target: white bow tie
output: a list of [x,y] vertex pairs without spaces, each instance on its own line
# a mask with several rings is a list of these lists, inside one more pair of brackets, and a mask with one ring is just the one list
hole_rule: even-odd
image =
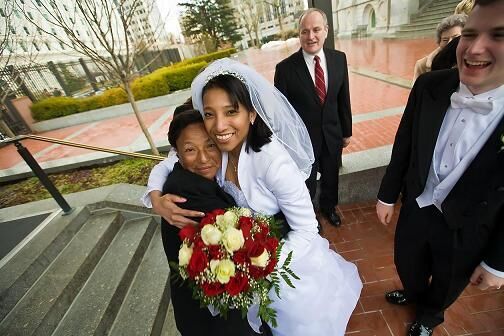
[[494,101],[486,99],[485,100],[479,99],[472,97],[468,97],[458,92],[454,92],[451,96],[451,108],[459,108],[468,109],[476,113],[483,114],[487,114],[491,112],[494,105]]

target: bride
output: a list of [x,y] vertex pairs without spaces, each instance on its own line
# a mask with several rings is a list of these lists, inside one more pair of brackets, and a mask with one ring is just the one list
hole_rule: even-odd
[[[292,269],[301,279],[294,282],[295,290],[284,283],[281,284],[281,299],[273,291],[269,294],[273,302],[271,306],[276,310],[278,326],[271,329],[275,336],[324,336],[343,335],[350,317],[357,303],[362,286],[356,266],[330,249],[328,241],[318,234],[316,218],[308,190],[304,182],[309,175],[313,161],[312,145],[303,122],[284,96],[270,83],[250,67],[229,59],[222,59],[212,63],[194,79],[191,88],[193,105],[203,116],[205,128],[222,153],[222,165],[217,177],[218,184],[234,198],[238,206],[250,208],[254,211],[273,216],[280,212],[285,216],[290,230],[284,239],[285,243],[279,263],[281,264],[289,252],[293,251]],[[159,192],[174,163],[172,159],[167,159],[156,166],[151,173],[146,194],[143,200],[147,207],[151,205],[171,223],[186,224],[192,222],[183,216],[197,216],[198,212],[180,209],[175,203],[185,201],[176,195],[166,195],[161,198]],[[248,319],[252,327],[257,330],[260,322],[250,309]]]

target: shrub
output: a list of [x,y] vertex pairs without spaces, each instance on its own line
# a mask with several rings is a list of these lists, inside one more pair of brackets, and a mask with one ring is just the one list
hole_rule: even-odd
[[34,119],[40,121],[47,120],[68,115],[75,113],[79,111],[79,104],[77,100],[73,98],[69,97],[51,97],[38,102],[33,104],[31,108]]
[[230,48],[228,49],[218,51],[208,54],[199,56],[185,60],[181,62],[179,62],[173,65],[173,67],[179,67],[191,64],[203,62],[209,63],[213,61],[221,58],[228,57],[233,54],[237,52],[235,48]]
[[99,107],[105,107],[112,106],[125,103],[128,102],[127,94],[123,88],[121,87],[115,87],[117,88],[112,88],[105,91],[100,95],[94,97],[97,98],[100,102],[101,100],[101,106]]
[[182,67],[169,67],[163,68],[158,70],[160,75],[162,75],[171,90],[174,91],[189,88],[194,78],[195,78],[202,68],[208,64],[205,62],[200,62],[198,63],[192,64]]
[[139,100],[169,94],[170,88],[166,79],[162,74],[158,72],[153,73],[139,78],[134,81],[131,87],[136,100]]

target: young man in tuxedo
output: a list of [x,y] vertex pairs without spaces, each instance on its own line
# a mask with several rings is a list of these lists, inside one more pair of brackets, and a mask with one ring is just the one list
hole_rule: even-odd
[[432,335],[433,329],[443,322],[444,310],[454,302],[469,282],[483,290],[495,290],[504,285],[504,72],[504,0],[476,0],[461,37],[457,50],[458,69],[436,71],[420,76],[413,87],[395,139],[391,160],[381,184],[378,196],[377,214],[382,224],[388,224],[394,211],[394,204],[402,191],[402,204],[395,235],[395,262],[404,290],[397,290],[386,294],[386,299],[393,304],[416,303],[416,318],[407,335]]
[[333,226],[340,226],[341,220],[336,211],[338,200],[339,167],[341,160],[342,148],[349,144],[352,133],[352,121],[350,103],[347,62],[345,54],[339,51],[323,48],[329,29],[325,12],[315,8],[310,8],[301,15],[299,22],[299,37],[301,49],[279,63],[276,67],[274,82],[275,86],[283,93],[303,120],[308,130],[314,151],[315,160],[310,177],[306,181],[311,197],[315,199],[317,171],[321,173],[320,185],[321,189],[319,205],[322,213]]

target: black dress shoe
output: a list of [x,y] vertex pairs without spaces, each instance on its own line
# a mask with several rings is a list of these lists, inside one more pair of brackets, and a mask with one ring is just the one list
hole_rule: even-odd
[[329,222],[332,225],[337,227],[341,225],[341,220],[338,214],[333,210],[329,210],[331,211],[322,211],[323,214]]
[[433,333],[433,329],[429,328],[430,327],[425,326],[419,322],[415,321],[411,326],[408,333],[408,336],[431,336]]
[[404,293],[404,290],[395,290],[385,294],[386,301],[393,304],[398,305],[405,305],[409,304],[409,302]]

